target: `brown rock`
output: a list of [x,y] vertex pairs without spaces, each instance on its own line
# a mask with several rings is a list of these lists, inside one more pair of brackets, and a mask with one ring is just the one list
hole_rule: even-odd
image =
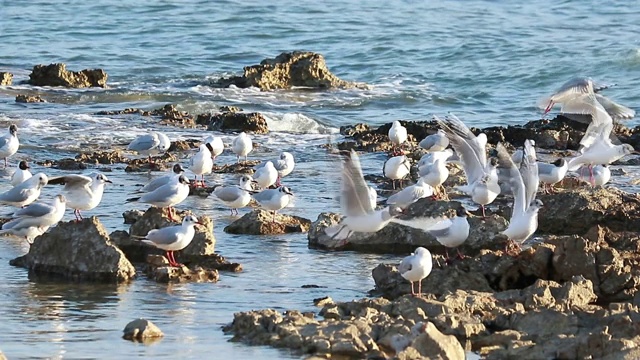
[[136,108],[127,108],[123,110],[116,110],[100,111],[94,114],[97,115],[106,115],[110,116],[117,115],[132,115],[151,116],[151,112],[149,111],[144,110]]
[[248,174],[252,174],[256,171],[252,168],[262,162],[258,160],[249,160],[246,162],[242,161],[241,163],[227,164],[221,165],[214,164],[213,169],[213,173],[225,173]]
[[32,95],[20,94],[16,96],[15,101],[15,102],[20,103],[42,103],[47,102],[39,96],[37,95]]
[[[426,322],[423,326],[423,333],[416,337],[408,348],[397,354],[397,359],[402,360],[415,359],[421,357],[431,359],[451,359],[449,360],[465,359],[465,352],[459,341],[454,336],[442,334],[432,322]],[[416,352],[420,357],[415,357]]]
[[187,151],[194,148],[197,148],[195,141],[179,140],[174,140],[176,141],[172,141],[171,145],[168,150],[170,152],[180,152]]
[[164,283],[175,282],[217,282],[219,279],[219,274],[216,269],[204,268],[198,265],[190,267],[183,265],[177,267],[169,266],[168,259],[160,255],[148,255],[147,260],[147,266],[144,273],[150,278],[158,282]]
[[167,104],[161,108],[151,111],[151,115],[161,117],[161,123],[167,123],[173,125],[178,125],[191,128],[195,127],[195,121],[194,117],[187,112],[179,111],[176,105],[172,104]]
[[286,89],[293,87],[307,87],[324,89],[329,88],[367,88],[365,84],[349,82],[339,79],[327,69],[323,56],[314,52],[283,52],[274,59],[265,59],[258,65],[244,67],[244,75],[225,79],[221,79],[212,85],[220,87],[228,87],[232,85],[242,88],[257,87],[263,90]]
[[85,153],[77,155],[75,159],[80,162],[94,164],[105,164],[126,163],[130,160],[124,156],[120,150],[116,150],[114,151],[95,151],[92,153]]
[[68,158],[64,158],[53,162],[52,167],[62,170],[83,170],[87,169],[87,165],[82,162],[75,159]]
[[0,72],[0,86],[8,86],[12,85],[13,76],[14,75],[8,72]]
[[107,75],[105,71],[101,69],[86,69],[79,72],[74,72],[66,70],[66,64],[61,63],[46,65],[37,65],[33,68],[28,84],[36,86],[59,86],[75,88],[96,87],[106,87]]
[[27,268],[30,272],[53,275],[75,280],[88,280],[112,282],[122,282],[132,280],[135,276],[135,269],[120,249],[111,243],[108,233],[96,217],[77,222],[71,221],[66,223],[62,222],[48,232],[36,238],[30,248],[27,254],[11,261],[12,265]]
[[207,113],[198,115],[196,121],[197,124],[206,125],[209,131],[243,132],[246,132],[260,134],[265,134],[269,132],[267,121],[261,113],[224,112],[215,114]]
[[224,231],[228,233],[235,234],[264,235],[282,234],[296,232],[307,232],[312,221],[297,216],[293,216],[277,213],[275,217],[275,222],[273,222],[273,212],[260,209],[257,209],[244,215],[244,216],[225,227]]
[[154,324],[150,321],[145,319],[139,318],[128,323],[123,331],[123,338],[129,340],[143,341],[147,340],[151,338],[159,338],[164,336],[161,330]]

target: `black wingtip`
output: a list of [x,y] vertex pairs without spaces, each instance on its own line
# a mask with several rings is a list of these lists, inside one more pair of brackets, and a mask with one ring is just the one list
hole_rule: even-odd
[[130,198],[126,199],[126,202],[133,202],[137,201],[142,197],[133,197],[135,198]]

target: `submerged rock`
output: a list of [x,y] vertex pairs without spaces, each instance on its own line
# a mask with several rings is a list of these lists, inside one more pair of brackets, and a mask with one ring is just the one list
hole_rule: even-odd
[[129,340],[145,341],[151,338],[157,338],[165,336],[160,329],[156,325],[150,321],[145,319],[139,318],[128,323],[125,327],[123,331],[123,338]]
[[45,103],[46,101],[39,96],[37,95],[32,95],[20,94],[16,96],[15,101],[15,102],[20,103]]
[[65,63],[58,63],[47,65],[37,65],[33,68],[28,84],[36,86],[60,86],[74,88],[99,87],[106,87],[107,75],[105,71],[101,69],[86,69],[78,72],[68,71]]
[[265,59],[258,65],[248,66],[244,68],[243,76],[236,76],[231,78],[218,80],[213,86],[226,87],[233,85],[240,88],[257,87],[263,90],[286,89],[294,87],[305,87],[325,89],[330,88],[366,88],[366,85],[342,80],[330,72],[327,67],[323,56],[318,53],[293,51],[295,52],[284,52],[272,59]]
[[120,150],[116,150],[114,151],[95,151],[91,153],[84,153],[77,155],[75,159],[81,162],[95,164],[107,164],[126,163],[130,160],[124,156]]
[[207,126],[207,130],[214,131],[249,132],[247,133],[265,134],[269,132],[267,121],[261,113],[223,112],[222,113],[212,114],[211,113],[201,114],[197,115],[196,123]]
[[273,223],[273,212],[260,209],[257,209],[246,214],[239,219],[230,224],[224,228],[225,232],[233,234],[267,235],[281,234],[299,232],[308,232],[311,221],[301,217],[288,215],[277,213]]
[[12,85],[13,78],[13,74],[12,74],[8,72],[0,72],[0,86],[8,86]]
[[36,274],[40,273],[58,276],[74,280],[88,280],[112,282],[123,282],[133,279],[136,274],[133,266],[118,247],[111,243],[109,236],[104,227],[95,216],[78,222],[73,221],[60,223],[49,231],[35,239],[27,254],[11,261],[11,265],[23,267]]
[[204,268],[200,265],[196,265],[191,267],[184,265],[178,267],[170,266],[167,258],[160,255],[148,255],[147,260],[147,265],[144,273],[150,278],[158,282],[164,283],[173,282],[217,282],[219,279],[219,274],[216,269],[208,268]]

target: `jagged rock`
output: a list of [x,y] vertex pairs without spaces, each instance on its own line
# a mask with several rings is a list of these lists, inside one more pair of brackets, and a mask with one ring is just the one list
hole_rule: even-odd
[[442,334],[430,321],[423,325],[424,329],[422,334],[415,338],[408,348],[396,355],[399,360],[405,360],[421,358],[434,359],[449,359],[454,360],[461,359],[465,359],[465,352],[459,341],[454,336]]
[[59,86],[75,88],[96,87],[106,87],[107,75],[105,71],[101,69],[86,69],[78,72],[68,71],[65,63],[59,63],[47,65],[37,65],[33,68],[28,84],[36,86]]
[[[131,210],[128,210],[123,213],[124,223],[127,224],[132,224],[139,220],[144,214],[144,211],[135,209]],[[127,235],[128,237],[128,232]]]
[[[191,149],[197,148],[196,142],[191,140],[174,140],[176,141],[172,141],[171,145],[168,150],[170,152],[174,152],[179,151],[177,152],[187,151]],[[198,140],[198,144],[199,146],[199,142]]]
[[95,216],[78,222],[72,221],[66,223],[62,222],[48,232],[36,238],[30,248],[27,254],[11,261],[12,265],[27,268],[31,272],[49,274],[75,280],[89,280],[115,282],[121,282],[128,281],[135,277],[135,270],[122,251],[111,242],[108,234],[103,226]]
[[[354,233],[349,237],[347,242],[332,239],[324,233],[324,229],[338,223],[341,218],[339,214],[327,213],[321,213],[316,221],[312,223],[308,234],[309,248],[338,249],[380,253],[409,253],[419,246],[424,247],[435,253],[443,253],[445,249],[434,237],[422,230],[392,223],[376,233]],[[494,236],[507,228],[507,220],[497,215],[491,215],[486,218],[476,217],[469,217],[470,231],[468,239],[460,248],[466,255],[474,255],[484,249],[497,249],[504,246],[504,243],[495,241]],[[456,201],[435,201],[428,198],[424,198],[409,206],[405,211],[406,215],[401,216],[400,219],[411,219],[417,217],[451,217],[462,204]]]
[[221,87],[236,86],[240,88],[257,87],[263,90],[286,89],[293,87],[307,87],[324,89],[329,88],[368,88],[365,84],[343,81],[329,71],[322,55],[316,53],[296,51],[292,52],[284,52],[273,59],[265,59],[258,65],[244,67],[244,75],[220,79],[211,85]]
[[269,132],[267,121],[261,113],[221,112],[223,113],[211,114],[212,113],[199,114],[196,119],[196,124],[205,125],[209,131],[220,131],[243,132],[247,132],[259,134],[265,134]]
[[151,111],[148,111],[136,108],[127,108],[123,110],[114,110],[100,111],[94,114],[97,115],[106,115],[110,116],[117,115],[129,115],[134,114],[144,116],[152,116]]
[[[151,230],[180,224],[187,211],[176,210],[174,216],[174,221],[169,220],[167,208],[163,208],[149,207],[141,217],[136,220],[134,216],[129,216],[133,213],[127,213],[127,218],[131,221],[135,220],[130,227],[129,234],[132,236],[140,236],[144,237]],[[191,243],[184,249],[175,254],[176,259],[182,259],[183,256],[203,256],[214,255],[215,239],[213,233],[213,222],[211,218],[207,216],[197,216],[198,220],[205,225],[195,227],[196,233]],[[145,244],[138,240],[130,237],[126,237],[122,233],[117,238],[117,245],[127,256],[131,260],[137,262],[144,262],[149,254],[154,254],[159,255],[165,252],[152,246]]]
[[147,266],[144,273],[150,278],[158,282],[164,283],[173,282],[217,282],[219,279],[219,274],[216,269],[206,268],[206,269],[198,265],[191,267],[184,265],[177,267],[169,266],[169,261],[163,255],[153,255],[149,254],[147,258]]
[[166,171],[168,168],[167,163],[172,163],[179,162],[179,158],[174,154],[166,152],[160,156],[152,157],[154,163],[150,165],[147,157],[129,160],[124,172],[144,172],[152,170],[155,171]]
[[220,112],[242,112],[243,110],[244,109],[234,106],[230,106],[224,105],[226,106],[220,106],[219,109]]
[[311,220],[296,216],[277,213],[275,217],[275,222],[273,222],[273,212],[260,209],[257,209],[246,214],[239,219],[230,224],[223,229],[227,233],[235,234],[266,235],[281,234],[297,232],[308,232]]
[[123,331],[123,338],[129,340],[145,341],[150,338],[157,338],[165,336],[160,329],[156,325],[150,321],[145,319],[139,318],[128,323],[125,327]]
[[245,164],[244,160],[240,163],[229,164],[225,164],[221,166],[216,164],[213,165],[212,171],[215,173],[225,173],[248,174],[252,174],[256,171],[252,168],[262,162],[258,160],[248,160]]
[[175,104],[167,104],[161,108],[151,111],[151,115],[161,117],[161,123],[167,123],[173,125],[178,125],[191,128],[195,127],[195,121],[194,117],[187,112],[179,111]]
[[15,99],[15,102],[20,103],[42,103],[47,102],[39,96],[38,95],[34,95],[18,94]]
[[13,74],[12,74],[8,72],[0,72],[0,86],[8,86],[12,85],[13,78]]
[[124,156],[120,150],[116,150],[114,151],[95,151],[92,153],[85,153],[77,155],[75,159],[80,162],[94,164],[105,164],[126,163],[130,160]]

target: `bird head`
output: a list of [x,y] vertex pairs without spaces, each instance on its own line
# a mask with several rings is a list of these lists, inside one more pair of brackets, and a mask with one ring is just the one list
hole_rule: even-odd
[[175,174],[181,174],[185,171],[178,162],[173,167],[172,169]]
[[282,186],[279,191],[289,195],[293,196],[293,194],[289,188],[285,186]]
[[20,161],[19,165],[19,169],[24,170],[26,170],[30,168],[30,167],[27,162],[23,160],[24,161]]
[[184,224],[182,225],[204,225],[204,224],[198,221],[197,217],[196,217],[193,215],[188,215],[186,216],[185,216],[182,223]]
[[103,183],[101,184],[108,183],[112,183],[112,181],[107,178],[104,174],[99,173],[95,175],[95,180],[99,183]]
[[178,178],[179,183],[183,184],[190,185],[190,181],[186,176],[182,175],[180,175],[179,180]]
[[18,130],[17,126],[15,124],[11,124],[9,128],[9,131],[11,135],[16,135]]

